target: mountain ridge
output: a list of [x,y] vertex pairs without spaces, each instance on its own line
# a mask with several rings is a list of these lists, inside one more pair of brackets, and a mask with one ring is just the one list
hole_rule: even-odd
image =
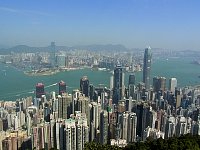
[[[91,45],[85,45],[69,46],[55,46],[55,49],[58,50],[66,51],[70,50],[74,50],[78,49],[80,50],[97,51],[111,51],[115,52],[115,51],[119,52],[122,51],[126,51],[131,50],[120,44],[104,44],[106,45],[100,44],[93,44]],[[1,48],[0,51],[1,55],[2,53],[6,54],[5,53],[7,54],[11,52],[39,52],[44,51],[42,52],[47,52],[51,51],[51,46],[41,47],[34,47],[26,45],[16,45],[16,46],[9,48]]]

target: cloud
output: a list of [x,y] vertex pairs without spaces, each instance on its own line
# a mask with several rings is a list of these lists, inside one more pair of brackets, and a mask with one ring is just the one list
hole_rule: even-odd
[[0,7],[0,10],[3,11],[15,13],[19,11],[18,10],[6,7]]
[[0,7],[0,11],[3,11],[7,12],[20,14],[29,15],[34,15],[45,16],[49,16],[50,17],[54,15],[47,13],[39,11],[31,10],[20,10],[7,7]]

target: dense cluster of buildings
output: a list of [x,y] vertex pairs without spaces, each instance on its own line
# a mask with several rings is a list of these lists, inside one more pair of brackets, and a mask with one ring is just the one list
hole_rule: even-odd
[[[144,53],[143,74],[143,82],[136,83],[136,79],[134,74],[130,74],[128,85],[124,85],[124,72],[125,66],[119,65],[115,66],[113,75],[110,79],[110,88],[100,86],[96,87],[90,83],[86,75],[80,79],[80,88],[73,90],[71,94],[66,88],[66,83],[62,80],[58,85],[59,93],[53,92],[50,94],[45,94],[45,85],[41,83],[36,84],[36,94],[34,98],[30,97],[24,98],[15,102],[0,102],[0,149],[6,150],[25,149],[45,149],[82,150],[86,142],[94,141],[103,144],[109,144],[123,147],[130,143],[138,141],[144,141],[148,138],[167,138],[184,134],[190,133],[194,135],[200,134],[200,116],[199,112],[200,100],[200,91],[199,87],[193,87],[177,88],[177,78],[171,78],[168,83],[166,77],[153,77],[153,83],[151,86],[151,60],[152,54],[150,48],[146,48]],[[166,87],[169,82],[169,88]]]
[[[9,54],[1,55],[0,56],[0,62],[2,62],[6,64],[10,64],[20,69],[27,70],[36,70],[59,69],[72,69],[86,67],[91,67],[95,69],[101,68],[113,70],[115,67],[115,65],[118,61],[122,66],[126,66],[126,70],[130,71],[141,70],[140,65],[141,67],[141,60],[143,59],[139,59],[140,54],[136,53],[124,52],[112,52],[114,53],[109,52],[93,51],[81,49],[57,49],[55,43],[56,42],[51,42],[51,45],[44,51],[37,51],[39,52],[32,51],[24,52],[14,51]],[[140,61],[135,61],[138,60]]]

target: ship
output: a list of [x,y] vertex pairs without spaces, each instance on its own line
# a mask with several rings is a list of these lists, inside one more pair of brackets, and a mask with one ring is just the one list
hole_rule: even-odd
[[195,60],[191,63],[193,64],[200,65],[200,60]]

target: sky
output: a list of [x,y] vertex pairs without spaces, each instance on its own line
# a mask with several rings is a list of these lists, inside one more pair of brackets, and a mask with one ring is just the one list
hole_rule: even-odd
[[200,0],[0,0],[0,46],[13,46],[18,45],[41,46],[49,46],[51,41],[55,41],[57,45],[73,46],[76,45],[103,44],[121,44],[129,48],[144,48],[149,45],[156,48],[161,48],[185,50],[185,49],[200,50],[200,43],[199,39],[200,31]]

